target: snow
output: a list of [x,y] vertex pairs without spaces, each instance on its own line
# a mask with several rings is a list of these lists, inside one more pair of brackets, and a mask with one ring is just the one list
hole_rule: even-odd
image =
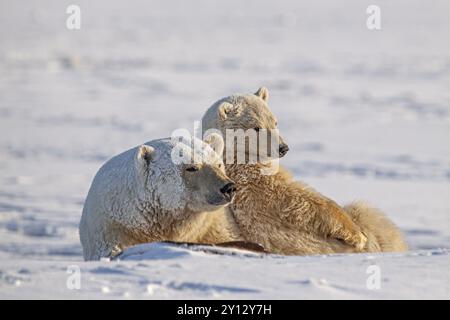
[[[450,250],[441,249],[409,252],[405,254],[346,255],[310,257],[292,257],[286,258],[281,256],[244,253],[233,249],[223,249],[221,254],[199,251],[167,244],[143,244],[139,249],[131,248],[124,259],[119,261],[75,262],[81,269],[80,289],[68,289],[66,283],[68,278],[67,269],[70,264],[66,261],[49,261],[34,260],[30,267],[18,267],[22,260],[10,260],[2,262],[3,267],[9,271],[0,273],[2,286],[7,288],[6,298],[27,298],[44,297],[49,298],[128,299],[181,299],[185,298],[228,299],[319,299],[323,298],[340,299],[378,298],[385,299],[424,298],[445,298],[450,288],[441,272],[447,272]],[[367,284],[369,266],[377,265],[381,271],[381,279],[380,288],[369,290]]]
[[[450,294],[450,167],[450,55],[448,1],[376,1],[381,8],[382,30],[369,32],[365,25],[367,3],[356,0],[303,2],[297,1],[205,1],[138,1],[116,2],[78,0],[82,16],[81,30],[66,30],[66,3],[46,0],[25,4],[20,1],[0,2],[0,298],[123,298],[127,299],[184,298],[288,298],[299,299],[448,298]],[[230,249],[215,251],[162,244],[147,244],[132,249],[119,261],[83,262],[78,235],[78,225],[84,200],[95,171],[110,157],[146,141],[167,136],[178,127],[193,130],[195,122],[216,99],[237,92],[252,92],[262,85],[269,87],[271,107],[278,118],[281,133],[290,146],[290,151],[280,163],[294,172],[296,176],[342,204],[361,198],[381,208],[404,232],[412,251],[401,254],[371,254],[299,257],[286,257],[256,254]],[[380,267],[381,288],[370,290],[367,284],[371,264]],[[67,285],[70,267],[79,266],[81,273],[81,288],[70,290]]]

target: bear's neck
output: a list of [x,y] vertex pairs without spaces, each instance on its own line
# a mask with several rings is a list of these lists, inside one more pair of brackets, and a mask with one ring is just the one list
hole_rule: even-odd
[[263,186],[268,183],[272,184],[278,181],[286,181],[290,179],[290,178],[286,171],[280,166],[276,167],[272,164],[254,163],[256,164],[225,164],[226,174],[235,182],[237,186],[241,185],[262,183]]
[[270,175],[261,173],[269,169],[268,165],[258,163],[256,164],[238,164],[226,165],[226,174],[236,183],[236,194],[231,208],[236,221],[241,228],[251,227],[252,228],[256,225],[270,223],[270,221],[262,221],[265,219],[260,214],[263,210],[271,210],[265,206],[271,201],[266,200],[273,198],[274,191],[283,189],[291,178],[281,167]]
[[227,176],[231,178],[237,185],[244,185],[250,182],[257,182],[262,179],[261,174],[261,170],[265,167],[258,163],[256,164],[237,164],[225,165],[226,172]]
[[177,240],[180,230],[184,229],[186,224],[189,224],[191,220],[195,218],[198,214],[185,208],[179,208],[180,212],[175,213],[170,210],[163,210],[154,208],[153,204],[142,201],[139,201],[139,203],[136,207],[136,215],[131,228],[127,225],[123,226],[127,235],[126,239],[132,239],[133,243],[127,244],[130,245],[138,244],[140,243]]

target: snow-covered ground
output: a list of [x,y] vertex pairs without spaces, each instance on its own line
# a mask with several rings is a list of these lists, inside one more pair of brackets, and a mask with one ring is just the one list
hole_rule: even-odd
[[[144,1],[32,1],[2,0],[0,4],[0,298],[327,298],[450,298],[450,68],[450,3],[446,1],[303,1]],[[232,93],[256,91],[261,84],[270,88],[270,106],[279,119],[280,131],[292,149],[282,161],[296,176],[341,203],[362,198],[384,210],[404,231],[412,251],[402,254],[350,255],[307,257],[262,256],[229,249],[219,255],[193,248],[174,247],[166,244],[152,244],[134,249],[121,261],[82,262],[78,225],[85,196],[94,174],[103,162],[117,153],[151,139],[167,136],[176,128],[192,128],[209,105],[219,98]],[[381,6],[382,30],[370,32],[366,27],[366,9],[371,3]],[[71,3],[81,6],[81,30],[66,29],[66,9]],[[70,290],[66,285],[69,278],[76,265],[81,270],[81,289]],[[370,290],[367,285],[373,265],[378,266],[381,278],[380,289]]]

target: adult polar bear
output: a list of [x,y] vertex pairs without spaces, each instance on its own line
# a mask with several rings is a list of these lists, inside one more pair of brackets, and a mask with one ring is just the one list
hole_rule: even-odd
[[[103,165],[94,178],[85,202],[79,228],[80,238],[83,248],[83,255],[86,260],[95,260],[116,255],[125,248],[140,243],[160,241],[172,241],[206,243],[210,244],[240,240],[240,234],[226,206],[232,200],[234,193],[234,184],[224,173],[222,158],[214,150],[223,151],[223,139],[217,135],[211,135],[206,143],[197,139],[193,139],[194,148],[190,145],[165,139],[155,140],[129,150],[112,158]],[[177,157],[180,151],[184,156],[189,155],[193,161],[182,161]]]
[[[343,252],[371,252],[404,251],[407,247],[400,232],[394,224],[380,212],[362,203],[355,203],[342,208],[337,203],[317,192],[305,184],[294,180],[286,170],[281,168],[273,175],[261,174],[270,171],[267,165],[259,162],[252,164],[248,163],[238,164],[235,157],[233,164],[226,163],[226,173],[236,183],[237,189],[235,200],[230,208],[245,240],[261,244],[267,251],[282,254],[317,254]],[[204,133],[214,129],[220,131],[227,140],[227,129],[242,129],[246,130],[275,129],[277,125],[275,118],[267,105],[269,94],[268,90],[262,86],[255,94],[237,94],[219,100],[208,109],[202,119],[202,129]],[[284,156],[288,149],[284,142],[280,142],[279,157]],[[228,145],[235,146],[234,136],[232,142],[226,141],[227,153],[235,156],[235,150],[228,150]],[[254,154],[246,149],[247,156],[257,159]],[[228,159],[224,153],[224,159]]]

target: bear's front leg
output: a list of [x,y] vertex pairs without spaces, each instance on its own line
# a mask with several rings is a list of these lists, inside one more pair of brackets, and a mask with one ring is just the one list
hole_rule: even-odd
[[354,247],[359,251],[363,251],[365,247],[367,242],[367,238],[361,230],[359,226],[354,223],[349,215],[335,203],[329,202],[325,210],[326,214],[319,215],[323,218],[323,222],[328,226],[329,236],[337,239],[342,240],[348,244]]

